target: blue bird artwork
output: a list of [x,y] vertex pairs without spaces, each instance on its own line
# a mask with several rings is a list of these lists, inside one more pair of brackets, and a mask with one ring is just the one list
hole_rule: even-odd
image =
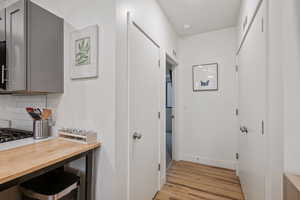
[[210,80],[206,80],[208,81],[199,81],[201,82],[201,86],[204,87],[210,86],[209,85]]

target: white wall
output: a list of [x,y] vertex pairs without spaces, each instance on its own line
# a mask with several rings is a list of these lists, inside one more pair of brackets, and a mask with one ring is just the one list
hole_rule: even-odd
[[285,171],[291,172],[295,173],[300,174],[300,161],[299,157],[300,153],[300,148],[299,143],[300,139],[299,128],[300,118],[299,116],[300,112],[300,108],[299,104],[300,100],[300,15],[299,11],[300,7],[300,3],[299,0],[285,0],[283,6],[283,47],[284,57],[283,61],[284,85],[284,94],[285,100],[284,104],[285,110],[284,114],[285,118],[285,130],[284,128],[285,136]]
[[[94,176],[96,183],[95,187],[96,195],[95,199],[114,199],[115,151],[115,57],[115,1],[92,0],[88,2],[77,0],[71,2],[67,0],[34,0],[38,3],[64,18],[67,24],[65,28],[65,93],[61,96],[49,96],[49,106],[57,109],[57,127],[76,127],[96,130],[100,135],[102,144],[101,151],[96,152],[96,173]],[[72,81],[69,76],[70,68],[70,57],[69,44],[70,40],[69,33],[76,28],[83,28],[89,25],[98,24],[100,27],[99,40],[99,59],[100,63],[99,70],[99,79],[83,80]]]
[[[279,95],[284,97],[284,112],[280,118],[275,121],[281,124],[284,116],[284,128],[280,129],[280,131],[284,132],[284,136],[278,134],[277,140],[282,140],[277,142],[275,150],[282,146],[284,140],[284,156],[280,155],[275,157],[278,164],[284,157],[284,171],[293,173],[300,174],[300,163],[299,159],[300,149],[299,143],[300,139],[299,130],[300,117],[299,119],[300,108],[299,104],[300,98],[300,35],[300,13],[299,15],[300,3],[298,0],[286,0],[283,2],[276,1],[276,2],[269,1],[269,5],[277,6],[276,14],[277,18],[273,16],[275,25],[280,26],[280,31],[276,30],[271,32],[274,34],[279,32],[281,34],[279,39],[283,42],[279,47],[281,50],[277,56],[282,59],[281,61],[282,67],[281,74],[283,74],[283,78],[276,80],[284,83],[280,88],[281,90],[282,86],[284,92]],[[282,180],[274,173],[273,173],[277,180]],[[276,98],[277,100],[278,95],[277,93]]]
[[[163,57],[166,51],[172,56],[172,51],[177,49],[177,35],[167,19],[156,1],[157,0],[117,0],[117,52],[116,75],[116,133],[116,143],[117,151],[116,162],[117,168],[118,184],[118,199],[128,200],[128,172],[129,168],[128,155],[129,135],[128,128],[128,97],[127,93],[128,89],[127,68],[127,12],[130,12],[135,21],[148,33],[161,47],[162,53],[162,61],[161,59],[162,66],[161,77],[165,77],[165,57]],[[165,131],[165,121],[162,121],[162,125],[161,129],[163,134]],[[164,114],[165,108],[163,104],[161,108],[162,112],[162,118],[164,118],[165,112]],[[162,163],[162,172],[164,172],[164,162]],[[162,78],[161,83],[164,88],[164,83]],[[162,135],[162,140],[164,139],[164,135]],[[164,156],[163,152],[160,156]]]
[[267,39],[268,51],[268,71],[267,75],[268,83],[267,96],[268,100],[267,105],[267,123],[268,145],[268,159],[269,165],[267,171],[266,200],[282,200],[282,184],[283,164],[284,160],[283,153],[283,136],[284,132],[283,125],[284,118],[283,107],[284,98],[283,97],[283,80],[282,55],[283,51],[282,46],[282,6],[285,1],[279,0],[268,0],[268,9],[267,13],[268,17],[267,22],[268,35]]
[[[116,39],[115,14],[116,5],[114,0],[94,0],[86,1],[74,0],[70,1],[66,0],[33,0],[38,4],[65,19],[65,49],[64,53],[65,79],[65,93],[62,95],[48,95],[48,105],[54,109],[57,122],[55,129],[63,127],[69,127],[89,129],[97,131],[103,144],[100,151],[96,152],[96,173],[94,174],[96,199],[112,200],[115,199],[114,181],[115,173],[115,59],[116,61],[115,52]],[[100,27],[99,42],[100,47],[99,58],[100,63],[99,72],[99,78],[87,80],[78,80],[74,81],[70,80],[70,33],[76,29],[83,28],[89,25],[93,25],[97,23]],[[82,160],[74,166],[84,166]],[[21,97],[7,97],[8,99],[23,98]],[[3,106],[7,109],[8,105]]]
[[[235,27],[222,30],[206,33],[186,38],[180,40],[179,47],[179,57],[180,63],[176,70],[176,79],[177,89],[175,92],[176,98],[177,120],[176,118],[177,128],[175,131],[176,143],[176,159],[183,160],[187,160],[234,169],[236,164],[235,155],[237,151],[237,118],[234,111],[237,107],[237,99],[236,88],[237,82],[235,69],[236,63],[236,59],[235,55],[237,46],[237,36]],[[214,63],[219,63],[219,91],[199,92],[193,92],[192,87],[192,66],[197,64]]]

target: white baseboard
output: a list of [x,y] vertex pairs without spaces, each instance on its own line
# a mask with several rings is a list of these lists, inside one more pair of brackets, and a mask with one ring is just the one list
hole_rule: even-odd
[[160,189],[162,189],[162,188],[166,183],[166,177],[164,176],[165,177],[161,177],[160,182],[161,180],[160,185]]
[[206,165],[214,166],[222,168],[230,169],[235,170],[237,170],[238,165],[236,164],[239,164],[235,161],[216,160],[215,160],[199,156],[187,155],[181,155],[179,160],[181,160],[193,162]]

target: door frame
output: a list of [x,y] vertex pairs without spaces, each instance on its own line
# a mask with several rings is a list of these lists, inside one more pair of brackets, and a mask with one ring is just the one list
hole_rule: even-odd
[[[161,111],[160,130],[160,167],[161,165],[160,174],[159,186],[161,189],[166,182],[166,173],[167,169],[166,162],[166,85],[166,65],[167,61],[171,63],[173,67],[173,88],[175,92],[176,95],[177,93],[176,84],[175,85],[176,79],[176,72],[178,64],[178,63],[175,58],[174,58],[167,52],[161,49],[160,68],[160,83],[161,103],[160,107]],[[176,116],[176,112],[174,112],[175,119],[173,122],[175,126],[173,126],[172,144],[172,148],[173,160],[176,160],[176,151],[175,146],[177,146],[176,143],[176,122],[177,118]],[[177,98],[175,94],[174,101],[177,102]]]
[[[129,200],[132,195],[131,192],[131,165],[132,165],[131,161],[132,157],[131,158],[132,152],[132,144],[133,144],[131,131],[132,127],[130,125],[130,88],[130,76],[131,78],[130,71],[130,38],[129,33],[130,35],[130,29],[135,28],[137,29],[159,49],[159,60],[161,60],[161,52],[162,52],[161,48],[155,40],[148,34],[144,30],[134,19],[130,13],[129,11],[127,14],[127,83],[128,87],[127,91],[128,99],[128,122],[127,120],[128,126],[128,169],[127,174],[128,172],[128,184],[127,188]],[[158,145],[159,147],[157,151],[158,155],[158,158],[157,163],[159,167],[159,165],[161,161],[161,137],[160,139],[161,131],[160,133],[161,127],[161,117],[157,120],[159,130],[157,134],[158,136]],[[157,191],[159,191],[163,184],[161,184],[161,171],[158,170],[157,177]],[[157,108],[159,113],[161,113],[161,105],[160,107],[159,103]],[[158,92],[160,93],[159,86],[158,88]],[[161,98],[161,94],[159,94],[159,98]],[[159,68],[159,62],[157,64]],[[160,80],[159,76],[157,80]]]

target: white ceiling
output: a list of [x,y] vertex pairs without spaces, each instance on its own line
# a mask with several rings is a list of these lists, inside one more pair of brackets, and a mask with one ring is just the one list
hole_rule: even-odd
[[[157,0],[172,24],[179,35],[184,36],[197,34],[234,26],[237,24],[241,0]],[[191,29],[184,29],[185,24],[191,25]]]

